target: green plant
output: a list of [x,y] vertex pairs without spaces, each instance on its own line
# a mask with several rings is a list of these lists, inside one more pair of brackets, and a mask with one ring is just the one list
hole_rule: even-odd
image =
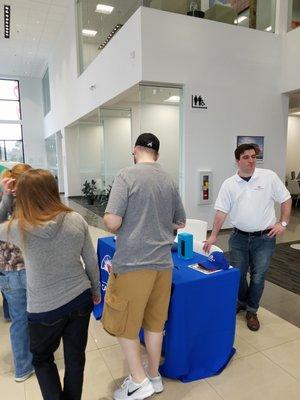
[[97,192],[96,182],[93,178],[91,181],[87,181],[87,180],[84,182],[82,190],[83,196],[87,199],[89,204],[93,204],[96,198],[96,190]]

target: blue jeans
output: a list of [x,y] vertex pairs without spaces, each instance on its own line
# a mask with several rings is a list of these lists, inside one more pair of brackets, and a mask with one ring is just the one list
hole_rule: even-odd
[[[259,307],[259,303],[264,289],[266,273],[269,267],[270,261],[275,249],[276,243],[276,238],[270,238],[266,233],[258,236],[247,236],[237,232],[234,230],[229,239],[230,261],[231,265],[239,268],[241,273],[238,300],[240,305],[246,306],[247,311],[256,313]],[[250,284],[247,280],[247,273],[249,269],[250,275]]]
[[8,304],[11,321],[10,332],[10,336],[13,354],[15,370],[15,377],[20,378],[33,370],[32,359],[32,355],[30,351],[29,336],[29,332],[26,309],[27,304],[26,291],[26,273],[25,269],[20,271],[0,271],[0,289],[4,294]]
[[6,320],[10,320],[9,309],[7,301],[3,293],[4,292],[0,292],[2,293],[3,303],[3,313],[4,317]]

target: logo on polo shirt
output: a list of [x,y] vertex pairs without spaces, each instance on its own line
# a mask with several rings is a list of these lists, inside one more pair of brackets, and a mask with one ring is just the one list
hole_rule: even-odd
[[255,187],[252,189],[257,190],[262,190],[265,188],[259,185]]

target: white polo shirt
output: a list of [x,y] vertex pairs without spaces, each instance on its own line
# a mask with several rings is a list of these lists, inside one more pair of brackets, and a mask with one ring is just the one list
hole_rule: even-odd
[[251,178],[248,182],[243,179],[237,174],[224,181],[219,192],[215,205],[215,209],[223,212],[229,214],[232,225],[240,230],[248,232],[261,231],[267,229],[275,224],[276,220],[274,202],[283,203],[291,197],[289,192],[276,173],[270,170],[256,168]]

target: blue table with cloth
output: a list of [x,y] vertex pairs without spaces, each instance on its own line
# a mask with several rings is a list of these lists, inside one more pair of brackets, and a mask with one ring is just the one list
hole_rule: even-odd
[[[207,275],[188,267],[190,265],[203,261],[206,257],[195,252],[192,259],[186,260],[177,257],[177,253],[172,253],[174,267],[173,271],[172,290],[168,318],[165,328],[165,333],[163,345],[164,362],[160,368],[161,374],[166,377],[188,382],[219,374],[226,366],[235,352],[233,346],[235,334],[236,312],[236,306],[240,274],[238,269],[232,268]],[[100,270],[102,301],[104,297],[112,259],[115,249],[115,241],[112,237],[98,239],[98,258]],[[103,303],[95,308],[94,314],[97,319],[101,318]]]

